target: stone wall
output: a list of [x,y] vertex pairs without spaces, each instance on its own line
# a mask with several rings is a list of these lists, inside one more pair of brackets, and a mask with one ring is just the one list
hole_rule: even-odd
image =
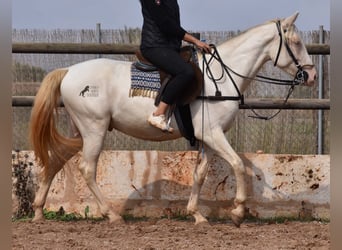
[[[103,151],[99,160],[97,176],[97,182],[113,208],[121,214],[126,214],[137,216],[157,217],[184,214],[192,183],[192,174],[198,158],[198,153],[194,151],[174,152],[150,151]],[[330,219],[330,197],[330,155],[280,155],[245,153],[240,155],[247,169],[248,198],[247,207],[250,215],[260,218],[281,217],[297,217]],[[87,216],[101,216],[94,198],[87,187],[77,167],[82,155],[78,154],[68,162],[64,168],[56,176],[50,189],[46,205],[46,209],[57,211],[62,205],[65,212],[73,212],[84,216],[87,207]],[[223,218],[228,217],[235,196],[236,186],[234,174],[231,167],[220,158],[216,156],[212,161],[209,171],[201,192],[200,201],[200,209],[206,216]],[[21,164],[13,164],[13,173],[26,164],[26,181],[27,199],[31,199],[27,193],[34,193],[33,189],[37,187],[37,175],[39,169],[34,162],[32,152],[28,151],[13,152],[13,161]],[[16,190],[22,186],[18,185],[18,178],[13,175],[13,214],[17,213],[23,193]]]

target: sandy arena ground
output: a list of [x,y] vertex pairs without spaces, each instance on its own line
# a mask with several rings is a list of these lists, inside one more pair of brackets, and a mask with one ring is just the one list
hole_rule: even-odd
[[243,223],[240,228],[236,228],[230,221],[224,222],[212,222],[208,224],[194,225],[193,221],[183,221],[162,219],[145,221],[130,221],[120,225],[112,225],[105,221],[75,221],[71,222],[47,221],[36,223],[28,222],[12,222],[12,229],[13,249],[89,249],[150,249],[189,249],[193,250],[198,249],[261,249],[265,250],[286,249],[330,249],[330,240],[329,223],[313,222],[286,222],[281,224],[248,222]]

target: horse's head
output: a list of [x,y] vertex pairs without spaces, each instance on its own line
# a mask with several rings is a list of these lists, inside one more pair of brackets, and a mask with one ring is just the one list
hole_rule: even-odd
[[309,56],[305,46],[296,29],[294,23],[297,18],[299,14],[298,12],[293,15],[277,22],[277,31],[279,35],[277,39],[275,39],[276,44],[273,51],[271,57],[275,65],[292,75],[295,76],[298,81],[306,85],[311,86],[315,83],[317,73],[312,61],[311,57]]

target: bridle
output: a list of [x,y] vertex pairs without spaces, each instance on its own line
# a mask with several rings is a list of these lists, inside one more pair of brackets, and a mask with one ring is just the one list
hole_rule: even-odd
[[[308,73],[305,71],[303,69],[304,66],[300,65],[297,59],[293,53],[286,39],[285,40],[284,44],[287,51],[293,62],[297,68],[298,70],[295,77],[294,82],[296,82],[298,86],[298,84],[304,84],[305,80],[306,82],[308,78]],[[282,34],[287,32],[287,30],[285,30],[283,31],[281,27],[280,21],[279,19],[276,23],[280,40],[279,46],[276,58],[274,64],[274,66],[277,66],[278,61],[282,46],[283,40],[284,35]],[[305,65],[308,66],[310,65]]]
[[[296,85],[304,84],[308,78],[308,73],[304,69],[305,66],[313,66],[311,65],[300,65],[297,59],[293,53],[290,47],[286,38],[284,38],[285,34],[287,30],[282,30],[280,20],[277,20],[276,23],[277,28],[280,39],[278,51],[274,62],[274,66],[277,66],[280,54],[284,43],[286,49],[293,62],[298,70],[293,80],[286,80],[273,78],[260,75],[257,75],[253,78],[239,74],[224,63],[219,54],[215,45],[211,44],[210,45],[213,51],[210,54],[211,57],[207,61],[206,54],[202,52],[203,59],[202,72],[206,72],[207,76],[215,85],[216,91],[214,96],[207,96],[203,95],[199,97],[199,99],[206,100],[220,101],[229,100],[236,101],[240,101],[240,104],[245,105],[244,101],[244,97],[241,93],[234,80],[231,74],[233,74],[241,78],[272,84],[287,86],[290,86],[288,93],[284,100],[284,105],[292,93]],[[223,96],[218,88],[217,81],[220,81],[224,76],[224,71],[228,75],[237,93],[237,96]],[[216,60],[221,66],[222,72],[220,77],[215,78],[210,68],[210,65],[213,60]],[[262,119],[269,120],[275,117],[281,110],[279,110],[276,114],[267,117],[257,114],[255,110],[251,109],[255,116],[250,116],[250,117]]]

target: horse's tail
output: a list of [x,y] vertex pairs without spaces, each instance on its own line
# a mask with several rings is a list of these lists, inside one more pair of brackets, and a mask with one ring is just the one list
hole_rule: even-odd
[[68,71],[67,69],[57,69],[46,75],[35,98],[34,105],[32,109],[30,125],[30,141],[34,151],[36,159],[44,168],[44,175],[48,174],[47,169],[52,167],[60,169],[68,159],[78,152],[82,145],[82,140],[79,138],[68,138],[58,133],[56,126],[57,116],[57,106],[58,108],[61,94],[60,89],[61,82]]

